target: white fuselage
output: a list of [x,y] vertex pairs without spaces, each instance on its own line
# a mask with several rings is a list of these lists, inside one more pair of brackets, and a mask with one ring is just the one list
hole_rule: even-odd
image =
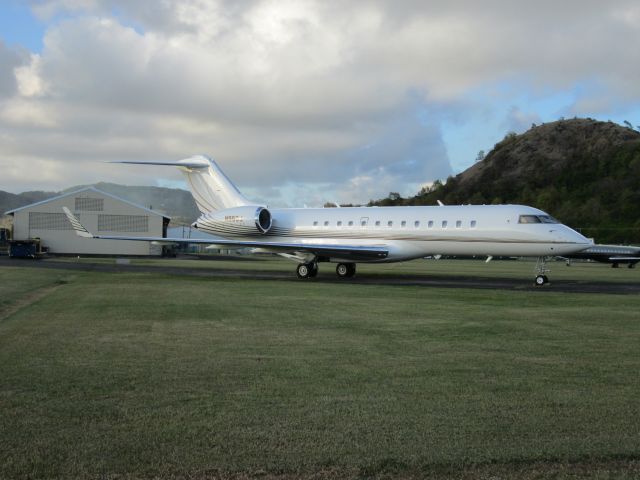
[[[591,241],[572,229],[560,223],[520,223],[522,215],[549,217],[543,212],[532,207],[516,205],[457,206],[363,207],[335,208],[271,209],[272,227],[265,233],[260,232],[248,222],[243,223],[233,216],[214,219],[212,214],[203,214],[196,223],[198,228],[208,233],[228,239],[260,239],[266,242],[295,242],[322,245],[357,245],[367,246],[386,245],[390,251],[388,257],[374,262],[393,262],[433,255],[522,256],[551,256],[568,254],[580,251],[592,245]],[[330,258],[332,262],[341,258]]]

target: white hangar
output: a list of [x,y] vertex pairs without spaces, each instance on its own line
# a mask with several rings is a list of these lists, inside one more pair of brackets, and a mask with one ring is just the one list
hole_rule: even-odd
[[69,208],[89,231],[96,234],[119,236],[166,237],[166,230],[170,219],[162,214],[127,201],[92,187],[81,189],[6,212],[13,217],[13,240],[22,240],[40,238],[42,246],[54,254],[136,255],[162,255],[162,246],[142,241],[125,241],[81,238],[77,236],[62,209],[63,206]]

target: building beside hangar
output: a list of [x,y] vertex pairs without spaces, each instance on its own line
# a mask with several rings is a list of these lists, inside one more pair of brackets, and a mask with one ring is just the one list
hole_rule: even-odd
[[26,240],[39,238],[43,247],[53,254],[94,255],[162,255],[162,246],[142,241],[126,241],[82,238],[77,236],[62,209],[63,206],[69,208],[89,231],[95,234],[119,236],[165,237],[170,218],[151,210],[92,187],[88,187],[6,212],[6,215],[13,216],[13,240]]

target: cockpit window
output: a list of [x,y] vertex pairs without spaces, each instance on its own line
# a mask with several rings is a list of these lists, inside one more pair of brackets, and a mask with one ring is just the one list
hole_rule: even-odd
[[520,215],[518,223],[522,224],[537,223],[542,223],[538,216],[532,215]]
[[541,223],[552,224],[556,224],[560,222],[550,215],[520,215],[518,223],[523,224]]

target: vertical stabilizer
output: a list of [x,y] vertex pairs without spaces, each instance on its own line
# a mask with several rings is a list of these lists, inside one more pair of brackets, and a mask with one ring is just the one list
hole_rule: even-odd
[[179,167],[184,174],[191,193],[201,213],[206,213],[219,210],[251,204],[228,178],[213,160],[203,155],[198,155],[175,162],[145,162],[127,161],[111,162],[117,163],[156,165],[170,165]]
[[[249,205],[250,203],[227,177],[213,160],[202,155],[198,155],[178,162],[180,164],[184,164],[179,168],[184,174],[189,188],[196,203],[200,211],[204,213],[240,206]],[[198,162],[202,162],[203,166],[194,167]]]

